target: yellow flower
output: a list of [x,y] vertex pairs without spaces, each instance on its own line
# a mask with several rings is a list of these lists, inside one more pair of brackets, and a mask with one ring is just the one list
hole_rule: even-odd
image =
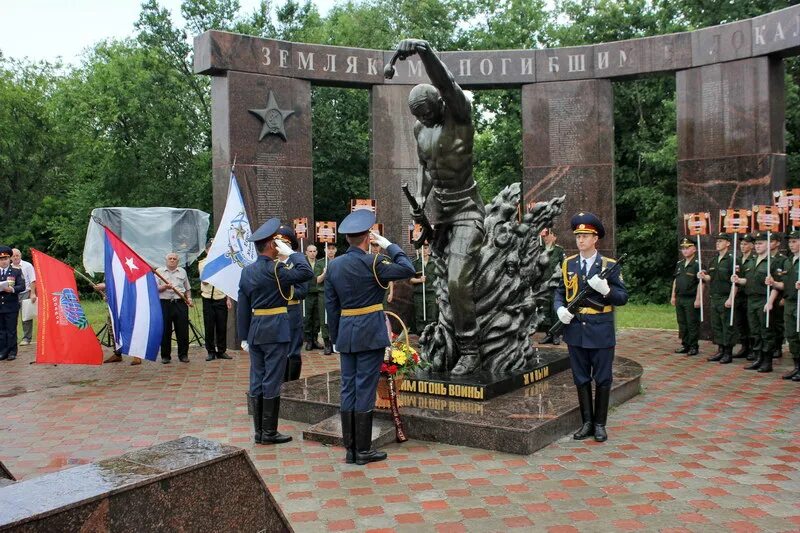
[[394,349],[392,351],[392,361],[399,365],[404,365],[407,361],[407,356],[402,350]]

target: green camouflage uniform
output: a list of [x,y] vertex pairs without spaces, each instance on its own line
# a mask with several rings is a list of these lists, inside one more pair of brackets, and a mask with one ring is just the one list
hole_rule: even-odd
[[[438,305],[434,288],[434,282],[437,278],[434,267],[429,258],[425,263],[424,274],[426,278],[425,287],[425,301],[423,306],[423,287],[422,283],[413,285],[414,319],[414,324],[412,330],[420,335],[427,324],[438,321]],[[421,256],[413,261],[413,264],[416,272],[415,277],[419,277],[423,274],[422,261]],[[423,307],[426,310],[423,316]]]
[[795,282],[798,281],[798,272],[800,269],[800,263],[796,256],[786,260],[787,271],[783,279],[784,287],[784,335],[788,343],[790,352],[793,359],[800,359],[800,336],[797,331],[797,296],[798,292],[795,286]]
[[676,301],[675,305],[680,337],[683,346],[689,348],[696,348],[698,344],[700,317],[700,310],[694,306],[697,294],[697,289],[699,281],[697,277],[699,267],[696,255],[688,263],[683,259],[677,262],[674,276]]
[[[775,309],[769,313],[770,328],[766,326],[767,313],[763,312],[767,301],[767,287],[764,282],[768,274],[767,269],[767,257],[754,259],[751,269],[742,268],[746,281],[745,290],[747,297],[747,314],[753,352],[757,354],[760,352],[771,353],[776,349],[778,339],[777,335],[778,329],[775,325]],[[782,280],[785,256],[779,255],[771,259],[770,269],[772,277],[778,281]]]
[[324,308],[324,287],[316,282],[317,276],[323,272],[325,262],[318,259],[311,265],[314,272],[314,275],[308,283],[308,294],[305,301],[304,337],[306,341],[311,341],[315,342],[318,333],[320,329],[322,308]]
[[722,257],[718,256],[710,262],[708,273],[710,277],[709,286],[709,291],[711,303],[710,319],[714,343],[719,346],[732,348],[738,341],[738,331],[730,325],[730,308],[726,308],[724,304],[730,296],[731,286],[730,278],[733,274],[733,256],[728,252]]

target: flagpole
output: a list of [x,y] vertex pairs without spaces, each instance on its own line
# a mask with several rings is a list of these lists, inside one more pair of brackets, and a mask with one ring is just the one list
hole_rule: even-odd
[[[327,251],[328,245],[327,240],[324,244],[325,264],[325,274],[327,278],[327,272],[328,262]],[[328,309],[324,308],[324,320],[326,326],[327,324],[327,310]]]
[[[730,320],[729,325],[733,327],[734,321],[734,311],[735,307],[734,303],[735,295],[735,282],[731,282],[731,303]],[[736,273],[737,244],[737,239],[738,233],[734,232],[734,239],[733,260],[732,269],[735,276]]]
[[[771,235],[771,231],[767,230],[767,276],[770,277],[771,275],[771,251],[770,247]],[[766,327],[769,328],[770,324],[770,312],[766,312]],[[771,286],[767,285],[767,304],[769,304],[769,300],[771,292]]]
[[[698,270],[702,272],[702,267],[701,242],[700,235],[697,235],[697,241],[698,263]],[[702,323],[704,314],[703,305],[703,285],[702,280],[699,285],[700,307],[700,320]]]
[[425,270],[426,264],[425,260],[424,247],[424,242],[423,244],[423,248],[421,252],[422,276],[423,279],[422,284],[422,295],[423,317],[423,321],[427,323],[426,302],[426,293]]
[[98,288],[96,283],[86,275],[74,268],[73,269],[74,273],[76,274],[91,285],[93,289],[97,292],[102,296],[103,300],[106,300],[105,292]]
[[[304,319],[306,315],[306,306],[305,297],[302,302],[302,312]],[[301,236],[300,241],[300,252],[304,254],[304,240]]]

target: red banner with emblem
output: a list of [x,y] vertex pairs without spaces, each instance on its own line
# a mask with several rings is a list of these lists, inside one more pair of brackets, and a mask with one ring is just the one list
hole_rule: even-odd
[[37,250],[32,250],[33,262],[36,274],[36,285],[38,297],[38,320],[36,364],[78,364],[101,365],[103,356],[102,349],[80,303],[73,268]]

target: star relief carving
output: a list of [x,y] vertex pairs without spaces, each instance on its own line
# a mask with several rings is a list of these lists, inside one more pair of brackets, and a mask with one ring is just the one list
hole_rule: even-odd
[[279,136],[285,143],[287,140],[284,123],[287,118],[296,112],[292,109],[280,109],[276,101],[273,91],[269,90],[267,105],[265,109],[249,109],[248,111],[258,117],[263,123],[259,138],[260,142],[267,134],[273,134]]

